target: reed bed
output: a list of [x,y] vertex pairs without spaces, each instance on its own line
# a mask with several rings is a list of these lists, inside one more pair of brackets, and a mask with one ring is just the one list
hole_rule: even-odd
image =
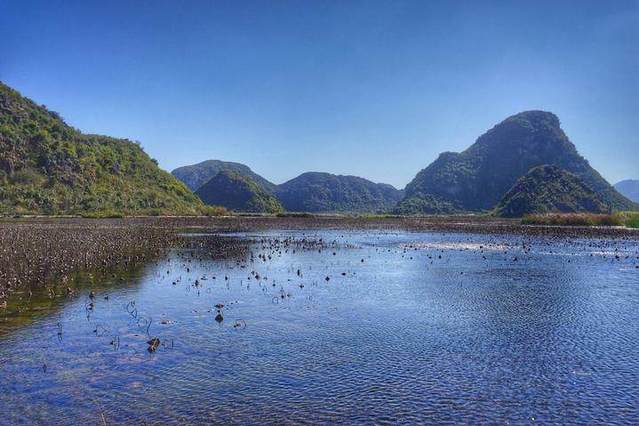
[[639,212],[626,212],[621,214],[623,218],[625,226],[631,228],[639,229]]
[[118,219],[38,218],[0,220],[0,308],[10,292],[18,288],[34,289],[46,285],[63,283],[75,273],[84,271],[106,273],[114,267],[140,264],[156,258],[172,246],[202,244],[209,255],[215,257],[242,257],[244,248],[225,245],[222,239],[215,239],[211,248],[200,239],[186,241],[179,234],[184,231],[215,233],[254,231],[269,229],[347,229],[460,232],[491,234],[555,235],[564,238],[606,237],[623,238],[635,238],[635,233],[628,229],[611,225],[639,226],[639,213],[625,213],[616,215],[550,215],[526,217],[523,224],[562,225],[553,227],[534,227],[522,226],[521,221],[495,218],[488,216],[369,217],[333,216],[258,217],[238,216],[206,217],[134,217]]
[[620,212],[622,213],[606,214],[572,213],[567,214],[559,213],[530,215],[526,216],[522,219],[522,224],[527,225],[566,226],[580,226],[591,227],[596,226],[603,227],[624,226],[630,228],[639,228],[639,212]]
[[0,304],[10,292],[18,288],[36,288],[54,280],[57,284],[67,281],[73,272],[88,271],[104,272],[115,266],[127,266],[147,261],[160,255],[177,239],[177,233],[170,227],[158,227],[139,224],[124,224],[105,221],[89,221],[66,223],[0,223]]

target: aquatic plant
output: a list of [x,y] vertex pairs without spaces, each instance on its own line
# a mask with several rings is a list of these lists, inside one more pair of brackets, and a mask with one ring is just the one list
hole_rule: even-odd
[[[0,300],[4,299],[11,291],[21,287],[35,288],[66,281],[77,271],[106,271],[115,266],[142,263],[157,257],[179,238],[171,226],[161,228],[140,224],[107,221],[97,224],[93,222],[57,221],[59,222],[4,223],[0,224]],[[92,310],[94,295],[86,302],[87,310]],[[53,286],[50,290],[50,297],[56,296]],[[72,289],[67,287],[66,295],[72,294]]]
[[570,213],[568,214],[553,213],[549,214],[537,214],[525,216],[522,220],[522,224],[529,225],[571,226],[622,226],[623,224],[620,218],[615,215],[609,214]]
[[562,214],[545,214],[527,215],[522,220],[522,224],[527,225],[567,226],[603,227],[624,226],[630,228],[639,228],[639,212],[621,212],[623,213],[605,214],[592,214],[584,213]]
[[623,221],[625,226],[629,228],[639,228],[639,212],[622,212],[624,213],[619,213],[618,215]]

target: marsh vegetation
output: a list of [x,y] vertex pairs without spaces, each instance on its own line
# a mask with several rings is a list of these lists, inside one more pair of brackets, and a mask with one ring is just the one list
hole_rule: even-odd
[[[229,217],[11,221],[3,224],[2,272],[15,278],[0,310],[1,408],[8,423],[138,423],[150,419],[162,423],[193,423],[235,421],[243,423],[311,422],[321,424],[402,417],[412,421],[487,421],[499,417],[517,423],[537,419],[555,423],[568,414],[584,422],[611,416],[628,420],[636,417],[634,376],[638,370],[636,284],[639,273],[639,235],[624,228],[592,228],[578,233],[572,227],[524,226],[513,220],[454,218]],[[13,259],[29,259],[27,267],[7,269]]]
[[639,228],[639,212],[620,212],[622,213],[606,214],[576,213],[572,214],[561,214],[557,213],[528,215],[522,219],[522,223],[526,225],[568,226],[580,226],[591,227],[595,226],[606,227],[616,227]]

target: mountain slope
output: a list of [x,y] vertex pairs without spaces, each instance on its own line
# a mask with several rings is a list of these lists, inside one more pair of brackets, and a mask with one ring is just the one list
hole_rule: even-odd
[[577,176],[555,166],[544,165],[533,168],[524,176],[519,179],[513,187],[504,197],[496,208],[496,214],[503,217],[521,217],[527,214],[560,213],[575,213],[579,212],[600,213],[608,213],[608,208],[603,199]]
[[226,170],[222,170],[206,183],[199,188],[196,193],[206,204],[213,205],[223,206],[231,210],[246,212],[267,213],[277,213],[284,210],[278,200],[266,191],[249,177],[245,176],[233,171]]
[[433,163],[418,173],[414,180],[407,185],[405,198],[398,206],[397,211],[401,213],[450,213],[460,211],[479,211],[492,209],[520,177],[524,175],[533,167],[546,164],[556,165],[576,175],[600,195],[603,200],[616,210],[630,210],[634,205],[619,193],[581,156],[560,127],[559,119],[552,113],[541,111],[526,111],[508,118],[478,138],[474,144],[461,153],[444,153]]
[[402,192],[387,184],[374,183],[363,178],[352,176],[333,175],[328,173],[310,172],[301,175],[278,186],[275,193],[279,200],[288,211],[306,212],[385,212],[391,209],[402,197]]
[[253,171],[246,165],[239,163],[216,160],[208,160],[192,165],[180,167],[172,171],[173,175],[183,182],[190,188],[195,191],[216,175],[223,170],[232,171],[244,176],[248,177],[269,193],[273,193],[275,189],[275,185]]
[[87,135],[67,125],[58,114],[36,104],[0,82],[0,213],[74,214],[87,212],[114,211],[125,213],[155,212],[188,214],[195,213],[202,204],[199,199],[180,182],[168,173],[161,170],[139,145],[127,140],[95,135]]
[[624,180],[614,185],[615,189],[623,195],[636,203],[639,203],[639,180]]

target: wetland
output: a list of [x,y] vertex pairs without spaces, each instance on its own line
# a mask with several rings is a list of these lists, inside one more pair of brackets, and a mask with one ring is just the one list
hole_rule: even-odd
[[455,217],[427,219],[285,218],[138,218],[105,220],[49,219],[8,220],[0,224],[0,273],[2,294],[0,320],[0,424],[177,424],[192,423],[271,424],[398,423],[489,423],[498,420],[513,423],[602,423],[610,419],[629,424],[639,421],[639,346],[639,232],[620,229],[584,229],[523,226],[516,222]]

